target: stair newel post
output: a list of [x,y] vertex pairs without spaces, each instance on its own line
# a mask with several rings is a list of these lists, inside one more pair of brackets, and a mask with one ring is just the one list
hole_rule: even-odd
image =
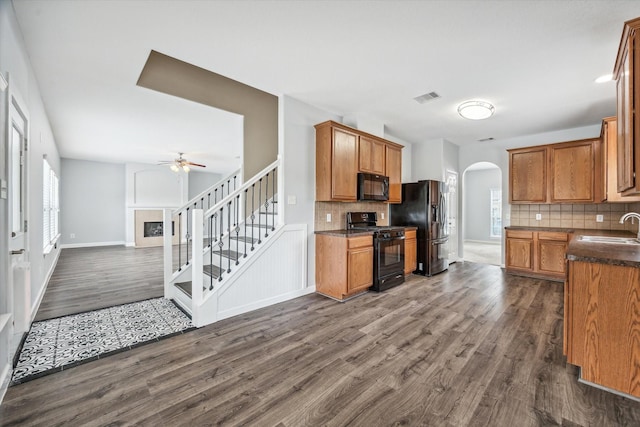
[[164,272],[164,294],[165,298],[170,298],[172,294],[171,278],[173,274],[173,261],[172,234],[170,231],[172,226],[172,213],[171,209],[163,209],[163,250]]
[[178,234],[178,271],[181,271],[182,264],[181,260],[182,236],[182,231],[181,233],[182,227],[182,213],[181,211],[178,215],[178,229],[179,227]]
[[272,189],[272,196],[271,200],[272,212],[272,231],[276,230],[275,229],[275,208],[276,202],[275,198],[276,188],[276,178],[277,168],[273,168]]
[[244,255],[245,259],[247,256],[247,237],[248,239],[247,232],[247,219],[246,215],[247,205],[248,189],[245,189],[244,194],[244,246]]
[[[214,242],[217,242],[217,212],[214,212],[213,214],[214,222],[214,234],[213,232],[214,238]],[[214,192],[214,206],[217,202],[217,193],[218,189],[215,189]]]
[[231,245],[231,217],[232,203],[230,200],[227,204],[227,213],[228,219],[227,223],[228,245],[228,251],[229,251],[227,259],[228,261],[228,266],[227,273],[231,273],[231,249],[230,251]]
[[[235,229],[236,237],[236,245],[238,245],[239,245],[239,239],[238,241],[240,228],[239,221],[240,194],[237,194],[236,199],[235,197],[236,209],[236,213],[235,211],[236,217],[235,221],[236,225]],[[237,246],[236,249],[236,265],[240,264],[239,263],[239,247]]]
[[199,309],[204,298],[203,287],[204,287],[202,247],[203,247],[203,211],[200,209],[192,209],[192,221],[191,238],[193,258],[192,263],[192,309],[193,321],[196,326],[200,326]]
[[255,182],[252,186],[251,208],[251,251],[255,250],[254,249],[254,239],[255,211],[254,207],[255,195]]
[[224,218],[223,213],[224,206],[222,206],[219,210],[219,223],[220,231],[218,243],[219,249],[219,274],[218,281],[222,281],[222,275],[223,269],[222,265],[223,261],[222,256],[223,244],[224,246],[223,237],[223,222]]
[[268,212],[269,204],[268,200],[269,186],[269,173],[266,174],[265,185],[265,206],[264,204],[265,212],[265,238],[268,237],[268,233],[269,229],[268,224]]
[[[259,198],[258,202],[259,210],[261,209],[262,203],[262,178],[260,178],[259,181]],[[261,230],[260,232],[261,226],[261,216],[259,211],[258,213],[258,244],[261,244]]]

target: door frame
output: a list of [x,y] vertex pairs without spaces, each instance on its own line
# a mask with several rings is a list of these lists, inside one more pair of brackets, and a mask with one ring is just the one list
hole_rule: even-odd
[[[23,334],[28,331],[31,318],[31,287],[29,274],[30,244],[29,234],[32,225],[29,224],[29,170],[30,166],[28,153],[30,136],[30,116],[24,99],[11,83],[11,76],[8,74],[8,88],[6,122],[6,139],[7,195],[7,247],[8,251],[7,276],[7,295],[9,303],[9,312],[12,316],[12,335],[11,352],[15,351]],[[13,148],[12,136],[15,114],[19,115],[24,123],[22,136],[23,140],[22,153],[21,187],[22,219],[19,236],[13,236],[13,199],[13,184],[12,180],[13,172],[12,152]],[[22,280],[22,287],[16,295],[16,280]],[[13,250],[24,250],[19,254],[12,254]]]

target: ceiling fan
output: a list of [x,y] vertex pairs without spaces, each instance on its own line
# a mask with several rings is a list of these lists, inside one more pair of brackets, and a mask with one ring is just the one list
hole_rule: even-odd
[[161,161],[157,163],[160,165],[169,165],[172,171],[177,172],[181,171],[188,172],[191,170],[191,166],[200,167],[204,168],[206,165],[191,162],[184,158],[183,155],[184,153],[179,152],[179,157],[171,161]]

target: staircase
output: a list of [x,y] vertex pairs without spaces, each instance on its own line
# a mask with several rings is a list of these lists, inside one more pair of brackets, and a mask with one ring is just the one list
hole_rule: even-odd
[[[279,220],[277,193],[280,164],[279,159],[241,185],[240,171],[236,171],[196,197],[178,210],[164,210],[164,230],[172,230],[180,236],[180,244],[173,245],[171,233],[164,233],[164,248],[165,297],[172,299],[191,315],[195,326],[203,326],[225,317],[220,313],[222,292],[232,286],[255,261],[268,247],[282,246],[281,250],[286,251],[286,238],[278,245],[271,241],[286,234]],[[273,295],[261,288],[227,291],[221,303],[229,305],[227,296],[234,294],[232,306],[226,307],[227,314],[246,311],[240,307],[265,306],[259,301],[282,300],[282,290],[275,285]],[[306,241],[306,229],[302,235],[299,228],[293,230]],[[261,300],[256,300],[255,293],[261,294]]]

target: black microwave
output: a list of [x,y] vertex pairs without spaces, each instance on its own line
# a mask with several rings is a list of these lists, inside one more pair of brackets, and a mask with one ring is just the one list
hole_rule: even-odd
[[363,201],[388,201],[389,197],[389,179],[387,176],[365,173],[358,173],[358,187],[357,185],[358,200]]

